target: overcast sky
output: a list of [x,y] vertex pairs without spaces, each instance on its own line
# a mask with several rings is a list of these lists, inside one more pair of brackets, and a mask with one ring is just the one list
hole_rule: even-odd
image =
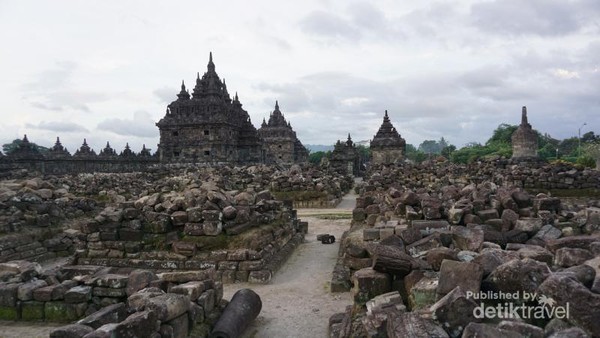
[[408,142],[417,145],[424,140],[444,138],[460,147],[469,142],[485,142],[500,123],[519,124],[521,107],[527,105],[530,124],[540,131],[557,138],[576,136],[579,127],[586,122],[582,130],[600,132],[600,0],[589,0],[321,1],[74,1],[0,0],[0,143],[7,143],[26,134],[32,142],[51,147],[57,135],[73,154],[85,138],[97,152],[108,141],[120,152],[127,141],[137,152],[143,144],[155,151],[159,140],[155,123],[164,115],[167,104],[175,99],[182,79],[192,86],[197,72],[205,72],[209,54],[212,50],[217,72],[226,81],[230,94],[237,92],[255,127],[273,110],[275,99],[304,144],[331,144],[351,133],[355,141],[372,139],[387,108],[393,124]]

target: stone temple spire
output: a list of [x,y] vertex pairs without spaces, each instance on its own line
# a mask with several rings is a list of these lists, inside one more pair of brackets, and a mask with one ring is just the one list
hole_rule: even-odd
[[181,100],[185,100],[190,99],[190,95],[188,91],[186,89],[184,81],[182,79],[181,90],[179,94],[177,94],[178,99]]
[[521,125],[526,126],[530,126],[528,122],[527,114],[527,110],[526,106],[523,106],[522,108],[522,112]]
[[215,64],[213,63],[212,52],[209,52],[209,60],[208,65],[207,67],[209,72],[215,72]]
[[512,159],[534,159],[538,156],[537,152],[538,146],[537,134],[532,128],[531,124],[528,123],[527,110],[524,105],[522,108],[521,124],[520,125],[511,136],[512,150],[513,150]]

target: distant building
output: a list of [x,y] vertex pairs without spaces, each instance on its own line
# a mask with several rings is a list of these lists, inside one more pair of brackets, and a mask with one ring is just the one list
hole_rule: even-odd
[[219,163],[259,163],[264,161],[262,145],[256,129],[252,124],[249,116],[242,106],[236,93],[233,99],[229,95],[224,79],[222,82],[216,72],[211,53],[209,59],[207,70],[202,77],[198,75],[191,97],[182,81],[181,90],[177,99],[168,105],[166,115],[156,124],[160,133],[160,142],[158,146],[158,153],[161,162],[196,162]]
[[383,122],[370,144],[370,148],[372,156],[372,164],[382,163],[386,164],[391,163],[396,163],[400,161],[404,158],[406,146],[406,142],[400,135],[389,119],[387,109],[384,115]]
[[538,142],[537,135],[528,122],[527,115],[527,108],[523,105],[521,123],[517,129],[512,135],[512,151],[513,149],[512,159],[533,159],[538,157],[537,151],[538,149]]
[[347,142],[342,143],[339,139],[334,146],[334,149],[331,154],[329,159],[329,163],[332,168],[338,172],[352,175],[359,176],[362,170],[362,164],[360,158],[360,153],[352,140],[350,134],[348,134]]
[[302,144],[296,135],[291,126],[290,122],[286,122],[284,117],[279,108],[278,102],[276,101],[274,110],[270,115],[268,122],[264,119],[258,133],[263,142],[265,153],[265,162],[269,164],[274,163],[284,164],[301,163],[307,161],[309,152]]

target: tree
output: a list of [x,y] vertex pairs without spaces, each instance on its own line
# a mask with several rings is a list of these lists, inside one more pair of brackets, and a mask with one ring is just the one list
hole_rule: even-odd
[[421,143],[418,148],[418,150],[424,153],[429,154],[441,154],[442,150],[446,147],[448,146],[448,142],[442,137],[439,141],[431,140],[426,140]]
[[423,152],[417,149],[414,145],[410,144],[406,144],[406,148],[405,155],[407,159],[416,163],[419,163],[423,161],[427,158],[427,155]]
[[332,152],[330,151],[326,152],[322,151],[318,151],[313,153],[311,152],[308,159],[310,163],[314,164],[319,165],[323,157],[329,156],[328,155]]
[[456,146],[452,145],[448,145],[444,147],[441,152],[441,155],[448,159],[450,159],[452,153],[457,150]]
[[[15,151],[23,142],[23,140],[21,139],[16,139],[11,142],[12,143],[7,143],[3,145],[2,144],[2,149],[4,153],[4,154],[8,155]],[[50,150],[46,147],[40,146],[30,141],[30,145],[36,148],[39,152],[44,153],[48,152]]]
[[512,142],[512,135],[516,130],[519,127],[515,125],[511,125],[504,123],[502,123],[495,129],[492,136],[486,143],[486,145],[502,144],[506,144],[510,145]]

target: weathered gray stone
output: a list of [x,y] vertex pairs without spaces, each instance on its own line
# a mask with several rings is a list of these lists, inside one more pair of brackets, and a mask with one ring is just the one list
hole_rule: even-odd
[[18,299],[22,301],[32,300],[33,298],[33,293],[36,289],[47,286],[47,285],[46,281],[42,280],[32,280],[19,286],[18,291]]
[[596,294],[592,292],[574,278],[568,275],[558,274],[553,274],[544,281],[537,290],[539,293],[551,298],[556,302],[556,306],[564,307],[569,306],[569,317],[565,319],[573,324],[583,328],[594,336],[600,336],[600,322],[597,316],[600,311],[600,294]]
[[85,325],[75,324],[70,324],[72,325],[63,326],[55,329],[50,333],[49,338],[80,338],[94,331],[94,329],[90,327]]
[[473,300],[468,298],[463,290],[458,286],[457,286],[433,305],[431,306],[430,310],[432,314],[432,318],[438,322],[451,337],[460,337],[464,328],[465,328],[468,323],[479,321],[473,314],[473,310],[478,306]]
[[78,303],[87,302],[91,300],[92,294],[92,286],[87,286],[81,285],[83,286],[77,286],[70,289],[66,291],[64,295],[64,299],[66,303]]
[[473,322],[468,324],[463,332],[462,337],[493,338],[499,337],[508,338],[522,338],[523,336],[518,332],[501,329],[490,324],[478,323]]
[[189,296],[177,294],[166,294],[158,296],[149,299],[146,304],[146,308],[156,313],[158,320],[165,322],[173,319],[185,313],[189,308],[190,301]]
[[181,294],[189,296],[191,301],[196,301],[205,289],[205,284],[201,281],[193,281],[177,285],[171,288],[168,292],[174,293]]
[[130,273],[127,282],[126,290],[128,297],[136,292],[145,288],[153,281],[158,279],[158,276],[154,272],[147,270],[135,270]]
[[355,303],[361,305],[365,305],[368,300],[378,295],[389,292],[391,288],[391,277],[389,274],[377,272],[371,268],[365,268],[355,272],[352,278],[354,286],[352,290]]
[[593,257],[590,251],[585,249],[564,247],[556,250],[554,258],[554,263],[559,266],[568,267],[582,264]]
[[113,334],[117,337],[152,337],[153,333],[157,332],[159,328],[157,325],[157,316],[155,312],[147,310],[145,311],[137,312],[129,316],[115,327]]
[[444,296],[458,286],[465,292],[469,291],[475,293],[479,292],[482,277],[483,277],[483,268],[478,264],[470,262],[461,262],[449,260],[444,260],[441,265],[440,272],[439,283],[436,291],[439,296]]
[[454,246],[460,250],[465,250],[477,252],[481,249],[484,238],[484,234],[483,230],[476,228],[468,228],[460,226],[453,226],[452,229],[452,239]]
[[498,329],[502,329],[519,333],[525,337],[536,338],[544,338],[544,330],[536,326],[529,324],[517,321],[510,321],[504,320],[498,324]]
[[78,321],[77,324],[85,325],[97,329],[106,324],[114,323],[118,323],[124,320],[127,316],[127,309],[124,303],[117,303],[103,308],[84,318]]
[[449,337],[443,329],[430,319],[421,318],[417,313],[395,313],[390,313],[387,325],[387,332],[390,337],[421,337],[442,338]]
[[550,269],[546,263],[539,262],[529,258],[512,260],[497,267],[484,281],[487,290],[500,291],[508,293],[521,292],[535,292],[542,283],[551,273]]

